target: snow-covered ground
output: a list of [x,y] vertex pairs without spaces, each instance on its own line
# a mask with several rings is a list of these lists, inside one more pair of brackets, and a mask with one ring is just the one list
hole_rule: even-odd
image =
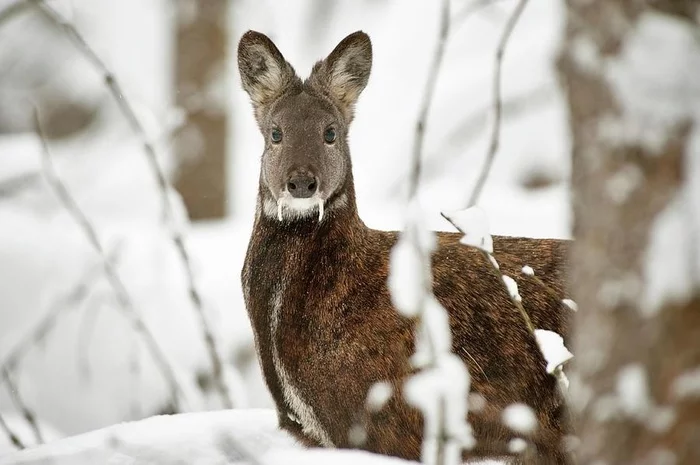
[[[99,259],[41,180],[12,198],[0,197],[0,364],[47,313],[63,305],[57,324],[25,353],[13,374],[22,396],[55,437],[81,433],[123,421],[137,420],[167,409],[167,386],[141,341],[120,314],[112,291],[95,268]],[[243,31],[252,28],[268,33],[300,74],[306,74],[315,60],[327,54],[344,35],[361,28],[373,39],[374,62],[371,80],[359,103],[350,137],[360,215],[370,226],[386,229],[402,228],[403,192],[418,105],[436,36],[438,1],[336,1],[321,26],[309,27],[311,0],[263,2],[247,0],[236,3],[230,17],[232,26],[231,51]],[[80,90],[111,102],[89,133],[51,144],[59,172],[95,225],[107,249],[118,247],[117,270],[184,384],[197,394],[198,375],[207,372],[208,362],[196,316],[187,297],[182,268],[159,218],[159,200],[140,147],[93,72],[79,55],[66,60],[57,75]],[[481,201],[494,234],[569,237],[568,146],[564,109],[552,68],[561,26],[558,0],[531,1],[514,33],[504,66],[504,100],[507,107],[532,96],[528,110],[513,110],[504,120],[501,150]],[[228,366],[227,381],[238,406],[271,407],[252,348],[252,335],[242,300],[239,275],[250,231],[262,143],[239,80],[233,59],[224,77],[231,91],[230,219],[184,227],[206,309]],[[476,177],[485,152],[493,52],[510,5],[497,3],[453,28],[428,125],[422,198],[430,227],[447,229],[438,211],[461,208]],[[162,124],[171,114],[170,42],[166,39],[172,27],[165,0],[75,0],[55,2],[73,19],[119,78],[153,138],[162,133]],[[0,182],[39,172],[39,144],[33,136],[0,136]],[[521,176],[530,171],[555,179],[555,184],[540,190],[524,189]],[[78,284],[94,280],[85,301],[60,303]],[[218,399],[212,394],[196,395],[191,410],[219,407]],[[0,412],[13,415],[16,411],[4,386],[0,383]],[[194,417],[177,417],[173,435],[186,434]],[[210,420],[222,429],[232,417],[222,414]],[[10,32],[21,37],[21,22],[12,30],[0,31],[0,44]],[[164,164],[171,169],[165,145],[161,144]],[[0,454],[8,447],[0,433]],[[453,5],[457,17],[464,1]]]

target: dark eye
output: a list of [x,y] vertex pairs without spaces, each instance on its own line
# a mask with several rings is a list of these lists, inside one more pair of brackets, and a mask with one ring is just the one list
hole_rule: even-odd
[[273,128],[270,134],[271,140],[273,143],[277,143],[281,142],[282,138],[282,132],[281,130],[277,128]]
[[324,134],[324,138],[325,142],[329,144],[333,143],[336,139],[337,135],[335,129],[333,128],[329,128],[325,130]]

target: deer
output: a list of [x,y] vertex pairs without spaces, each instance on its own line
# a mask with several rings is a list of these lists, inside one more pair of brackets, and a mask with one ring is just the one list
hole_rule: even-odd
[[[416,320],[401,315],[393,305],[388,287],[389,255],[399,233],[370,229],[358,215],[348,137],[356,102],[368,82],[372,64],[372,46],[369,36],[360,30],[347,36],[302,80],[267,35],[250,30],[240,38],[237,54],[242,87],[250,97],[256,121],[264,140],[254,222],[241,274],[242,289],[263,376],[274,402],[280,426],[307,447],[357,448],[412,460],[420,459],[423,424],[422,414],[403,399],[402,384],[416,371],[409,360],[414,351]],[[461,234],[437,231],[437,247],[432,256],[434,295],[448,312],[454,350],[471,372],[471,391],[483,397],[484,406],[468,413],[477,445],[463,453],[464,460],[481,457],[508,457],[514,463],[525,463],[508,449],[508,442],[518,435],[502,423],[502,410],[515,402],[529,405],[536,415],[539,427],[528,439],[534,447],[538,464],[568,464],[569,458],[559,445],[570,429],[565,403],[537,345],[484,256],[479,251],[459,243]],[[503,272],[515,277],[523,297],[522,303],[536,327],[555,331],[568,338],[570,320],[561,302],[566,288],[569,240],[493,236],[495,254]],[[392,394],[377,412],[366,409],[367,393],[376,382],[390,383]],[[520,272],[526,264],[537,272],[537,279]],[[351,433],[359,425],[364,433],[360,439]]]

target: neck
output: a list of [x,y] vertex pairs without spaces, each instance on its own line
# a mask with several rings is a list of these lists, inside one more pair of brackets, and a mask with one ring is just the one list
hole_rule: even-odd
[[319,215],[317,207],[309,215],[299,216],[287,211],[282,211],[282,221],[278,216],[277,203],[268,189],[260,182],[258,194],[255,221],[255,228],[266,228],[273,232],[302,237],[330,235],[350,238],[359,238],[367,228],[358,216],[354,186],[351,178],[342,188],[325,200],[323,217],[319,222]]

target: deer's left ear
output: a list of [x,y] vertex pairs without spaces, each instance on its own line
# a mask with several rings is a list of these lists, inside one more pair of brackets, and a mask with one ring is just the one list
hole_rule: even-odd
[[354,112],[354,106],[360,94],[367,84],[370,75],[372,63],[372,48],[369,36],[360,30],[342,40],[325,60],[320,61],[314,65],[309,81],[312,85],[330,96],[336,103],[348,122],[352,120]]

